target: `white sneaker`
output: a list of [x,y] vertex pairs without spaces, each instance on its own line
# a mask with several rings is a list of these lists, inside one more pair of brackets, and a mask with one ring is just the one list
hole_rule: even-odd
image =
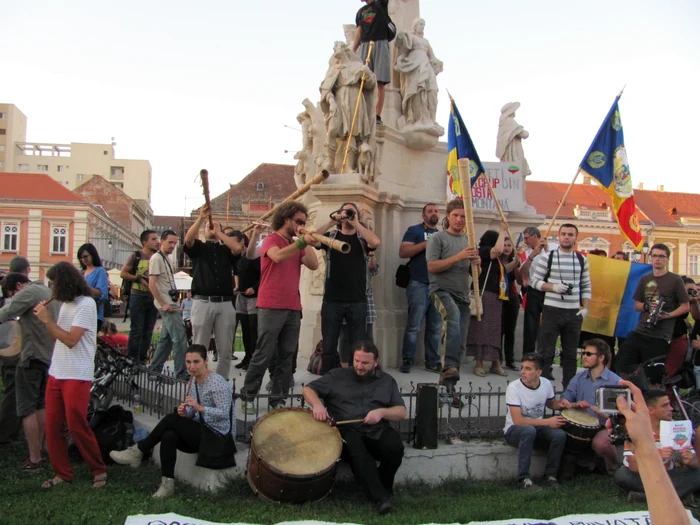
[[173,478],[163,477],[162,476],[160,488],[153,494],[152,498],[167,498],[173,496],[175,492],[175,481]]
[[140,450],[137,445],[134,445],[122,451],[111,451],[109,454],[112,460],[119,464],[125,465],[129,465],[133,468],[139,467],[143,458],[143,454]]

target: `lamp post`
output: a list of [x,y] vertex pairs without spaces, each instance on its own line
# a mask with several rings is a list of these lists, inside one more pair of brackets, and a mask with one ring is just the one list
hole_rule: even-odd
[[647,241],[645,241],[642,248],[642,251],[644,255],[644,262],[646,263],[649,250],[649,245]]
[[637,262],[638,263],[642,257],[642,255],[640,251],[637,250],[632,254],[633,262]]

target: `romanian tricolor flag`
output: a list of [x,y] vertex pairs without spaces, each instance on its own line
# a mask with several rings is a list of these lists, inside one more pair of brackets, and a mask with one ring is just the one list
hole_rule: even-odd
[[594,140],[580,165],[581,170],[597,180],[602,189],[610,195],[612,200],[615,216],[622,233],[637,250],[641,250],[643,239],[636,213],[636,207],[633,192],[633,187],[624,140],[623,129],[618,105],[619,97],[618,95]]
[[448,127],[448,133],[447,188],[448,200],[458,197],[462,197],[461,185],[459,183],[459,178],[458,159],[464,158],[468,158],[470,162],[469,170],[471,186],[473,186],[477,180],[485,171],[464,123],[453,99],[450,96],[450,121]]
[[635,310],[633,295],[642,276],[652,272],[652,266],[648,264],[636,263],[593,255],[588,255],[588,260],[590,272],[591,286],[593,291],[592,298],[589,304],[589,313],[582,324],[582,330],[593,333],[607,336],[626,337],[637,325],[640,313]]

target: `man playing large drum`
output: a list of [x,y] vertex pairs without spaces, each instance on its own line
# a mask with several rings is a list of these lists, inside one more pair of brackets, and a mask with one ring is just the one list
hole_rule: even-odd
[[[611,358],[611,348],[603,340],[595,338],[590,340],[585,343],[582,360],[585,370],[579,373],[571,380],[566,389],[555,404],[555,409],[586,409],[589,414],[596,417],[602,423],[606,417],[598,411],[596,405],[596,390],[602,387],[618,385],[621,378],[607,368]],[[607,472],[613,474],[619,466],[615,447],[611,444],[609,434],[602,424],[589,443],[596,454],[604,459]]]
[[[314,418],[319,421],[336,421],[344,442],[342,457],[350,463],[354,476],[365,489],[372,500],[377,502],[380,515],[392,510],[391,499],[395,474],[401,465],[404,449],[399,433],[388,422],[404,420],[406,416],[405,405],[394,378],[379,369],[378,351],[375,345],[368,341],[362,341],[354,348],[352,368],[335,368],[303,389],[304,398],[313,409]],[[342,424],[352,420],[358,420],[354,423]]]

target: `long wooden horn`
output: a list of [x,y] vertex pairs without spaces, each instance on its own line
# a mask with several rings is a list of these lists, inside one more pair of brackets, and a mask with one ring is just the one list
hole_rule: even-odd
[[[293,193],[260,217],[255,221],[263,221],[273,215],[280,206],[285,203],[296,199],[310,190],[311,186],[324,182],[329,177],[329,173],[327,170],[323,170],[318,173],[309,181]],[[244,233],[250,230],[255,226],[251,224],[241,231]]]
[[340,252],[346,254],[351,251],[351,247],[348,243],[335,239],[330,238],[312,231],[303,228],[300,230],[302,234],[309,234],[316,241]]

